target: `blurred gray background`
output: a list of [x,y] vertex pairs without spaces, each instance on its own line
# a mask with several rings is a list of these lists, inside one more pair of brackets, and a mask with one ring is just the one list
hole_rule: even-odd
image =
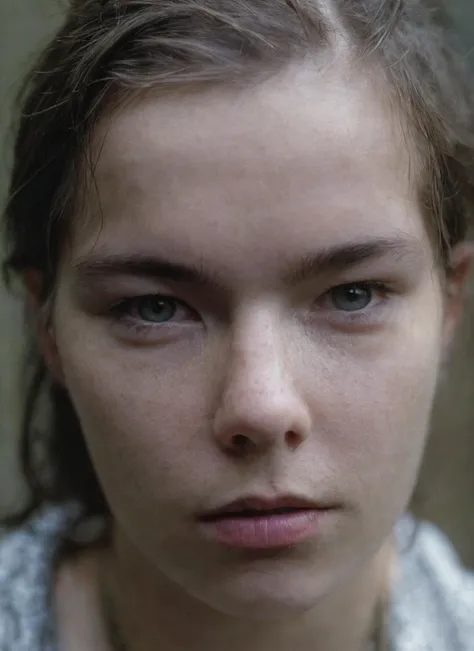
[[[474,310],[472,299],[457,346],[453,353],[452,369],[442,384],[433,421],[433,429],[420,482],[420,502],[417,508],[418,515],[437,523],[452,539],[465,562],[474,568]],[[20,79],[32,60],[34,54],[59,22],[64,4],[61,0],[0,0],[0,136],[2,144],[0,160],[0,201],[5,199],[9,162],[9,150],[12,140],[12,108]],[[17,450],[19,422],[20,362],[23,347],[20,305],[0,286],[0,512],[19,502],[23,493],[18,471]],[[474,44],[474,0],[450,0],[449,8],[458,26],[460,43],[468,56]],[[474,54],[471,63],[474,77]]]

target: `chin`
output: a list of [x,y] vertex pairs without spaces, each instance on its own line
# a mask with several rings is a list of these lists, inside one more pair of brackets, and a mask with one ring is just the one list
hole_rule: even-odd
[[241,594],[226,594],[218,601],[208,602],[210,606],[226,615],[248,619],[261,620],[272,620],[288,618],[300,615],[310,610],[315,607],[319,600],[317,595],[300,594],[296,591],[292,594]]
[[286,572],[286,577],[279,571],[273,573],[268,569],[260,572],[248,572],[225,582],[221,584],[214,584],[212,594],[200,595],[209,606],[227,615],[249,619],[278,619],[299,615],[311,609],[335,587],[329,576],[312,576],[307,572],[303,575],[295,571]]

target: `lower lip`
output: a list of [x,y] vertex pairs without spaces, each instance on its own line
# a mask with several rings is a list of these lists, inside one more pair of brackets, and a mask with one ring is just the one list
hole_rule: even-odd
[[327,514],[328,510],[316,509],[303,509],[298,511],[286,513],[265,514],[245,517],[228,517],[207,521],[200,522],[206,536],[224,545],[236,548],[253,549],[268,549],[292,546],[306,541],[314,537],[318,532],[322,518]]

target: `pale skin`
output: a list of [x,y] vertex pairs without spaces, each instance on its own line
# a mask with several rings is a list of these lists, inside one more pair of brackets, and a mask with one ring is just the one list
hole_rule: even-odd
[[[222,89],[177,97],[141,96],[104,120],[95,137],[101,151],[95,175],[103,218],[102,225],[92,190],[87,205],[89,214],[75,229],[61,261],[51,329],[41,335],[49,367],[70,392],[115,520],[112,547],[64,566],[58,575],[57,598],[61,647],[70,651],[108,648],[96,591],[102,580],[109,587],[130,651],[362,651],[371,625],[374,604],[392,576],[392,527],[409,502],[423,453],[440,365],[460,313],[462,288],[471,257],[463,247],[453,252],[454,276],[447,293],[418,202],[416,182],[406,171],[414,165],[399,123],[377,90],[354,73],[335,67],[321,74],[309,69],[288,72],[250,91]],[[338,506],[313,541],[272,555],[237,553],[201,537],[195,514],[248,494],[294,493]],[[202,270],[214,283],[190,275],[171,278],[138,272],[137,265],[117,270],[118,259],[138,257]],[[112,316],[110,306],[122,300],[145,295],[164,295],[178,301],[164,323],[144,304],[134,303],[125,324]],[[333,289],[349,283],[361,291],[355,311]],[[236,436],[244,436],[251,445],[236,456]]]

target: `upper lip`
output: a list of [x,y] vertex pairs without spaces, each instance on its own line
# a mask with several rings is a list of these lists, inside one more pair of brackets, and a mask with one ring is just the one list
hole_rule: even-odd
[[324,505],[308,498],[292,495],[281,495],[283,496],[268,497],[250,496],[240,498],[224,505],[200,514],[199,519],[210,520],[229,514],[242,512],[250,510],[267,511],[284,508],[307,509],[326,509],[331,507]]

